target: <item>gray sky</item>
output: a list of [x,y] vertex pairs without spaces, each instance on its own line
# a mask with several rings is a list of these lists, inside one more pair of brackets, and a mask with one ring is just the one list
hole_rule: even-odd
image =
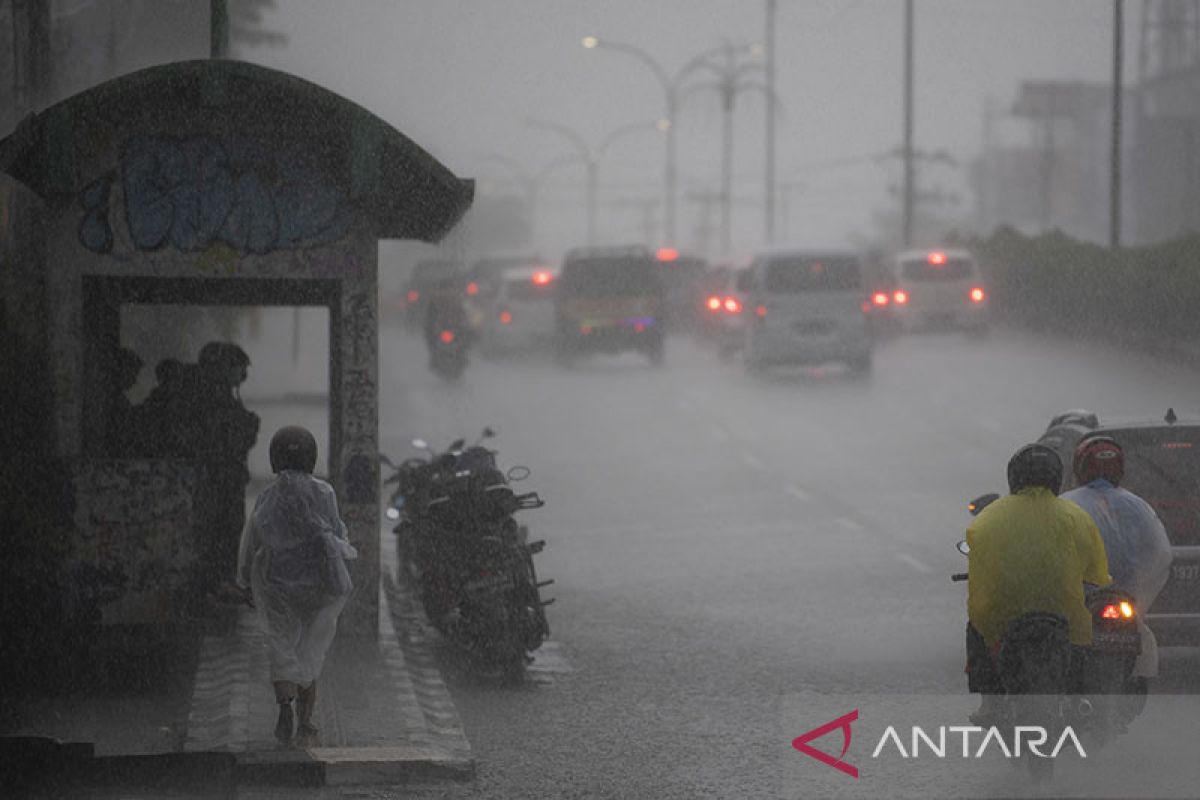
[[[765,1],[756,0],[357,0],[353,3],[282,0],[266,22],[289,36],[285,48],[241,48],[239,56],[305,77],[360,103],[405,133],[460,175],[496,181],[512,174],[488,154],[516,159],[533,172],[572,148],[554,133],[526,128],[525,119],[532,116],[569,126],[593,143],[618,126],[663,117],[664,93],[643,64],[623,54],[583,49],[580,38],[590,33],[650,50],[670,73],[699,52],[721,45],[762,42]],[[790,197],[791,216],[781,227],[797,242],[843,243],[854,233],[873,233],[873,213],[889,204],[886,185],[899,177],[897,163],[797,172],[802,166],[879,152],[899,146],[902,134],[902,8],[901,0],[778,0],[777,91],[781,105],[777,158],[779,181],[802,178],[805,190]],[[985,98],[1009,108],[1022,78],[1108,81],[1111,68],[1111,3],[1100,0],[917,0],[916,141],[918,148],[948,151],[963,162],[980,152]],[[624,138],[609,150],[600,165],[601,239],[641,239],[640,215],[627,201],[662,198],[663,136],[652,131]],[[677,120],[680,154],[679,238],[683,245],[695,244],[699,208],[686,194],[718,189],[721,115],[715,91],[690,95]],[[761,93],[749,92],[737,96],[734,142],[735,252],[758,247],[763,231],[764,99]],[[539,225],[545,254],[582,241],[584,230],[582,168],[568,165],[545,182]],[[973,205],[959,169],[932,166],[921,181],[962,194],[961,214],[969,217]],[[1136,4],[1127,4],[1126,79],[1134,78]],[[1001,119],[997,133],[1013,141],[1028,136],[1024,123]]]

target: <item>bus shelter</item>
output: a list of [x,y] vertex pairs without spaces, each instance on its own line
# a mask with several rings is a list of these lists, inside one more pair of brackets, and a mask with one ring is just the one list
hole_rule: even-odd
[[47,399],[52,407],[51,447],[72,469],[76,550],[120,573],[122,590],[105,602],[114,620],[172,612],[160,596],[157,609],[138,608],[137,590],[190,557],[195,475],[186,462],[116,457],[105,449],[114,357],[120,346],[121,307],[128,304],[325,306],[329,316],[329,448],[327,469],[360,560],[352,565],[357,590],[342,620],[359,635],[375,635],[379,611],[378,338],[377,243],[380,238],[438,241],[458,222],[472,201],[473,184],[458,178],[401,133],[350,101],[294,76],[246,63],[215,60],[167,64],[124,76],[70,98],[26,119],[0,147],[0,221],[16,255],[3,262],[4,282],[36,297],[5,296],[5,317],[44,353]]

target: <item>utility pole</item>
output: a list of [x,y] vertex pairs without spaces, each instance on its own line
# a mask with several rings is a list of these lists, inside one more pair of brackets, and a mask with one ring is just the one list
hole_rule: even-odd
[[[27,0],[22,4],[13,3],[12,13],[15,48],[16,92],[17,119],[47,105],[52,97],[51,16],[51,5],[49,0]],[[17,16],[24,5],[25,26],[23,43]]]
[[776,127],[775,90],[775,22],[777,7],[777,0],[766,0],[766,26],[764,40],[766,61],[765,76],[767,98],[766,109],[765,180],[765,237],[768,244],[774,241],[776,217],[775,207],[776,195],[775,170]]
[[210,59],[223,59],[228,57],[229,43],[229,18],[227,0],[210,0]]
[[915,190],[914,182],[913,133],[913,101],[914,41],[914,0],[905,0],[904,17],[905,42],[904,47],[904,134],[903,147],[904,169],[903,204],[903,243],[906,248],[911,247],[913,238],[913,219]]
[[1110,248],[1115,249],[1120,247],[1121,234],[1120,230],[1121,218],[1121,156],[1122,105],[1123,39],[1123,0],[1114,0],[1113,13],[1113,60],[1112,105],[1111,166],[1110,201]]

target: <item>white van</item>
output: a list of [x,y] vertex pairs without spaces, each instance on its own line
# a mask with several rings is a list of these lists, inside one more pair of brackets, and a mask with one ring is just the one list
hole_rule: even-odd
[[968,251],[960,249],[908,250],[896,256],[893,263],[894,280],[892,310],[895,318],[904,329],[955,327],[979,333],[986,331],[989,322],[987,289],[983,284],[977,263]]
[[755,257],[745,281],[746,289],[745,313],[747,318],[744,360],[750,369],[785,364],[812,364],[833,361],[844,362],[853,372],[868,372],[871,366],[872,340],[864,307],[865,294],[860,258],[854,252],[843,250],[791,250],[770,250]]
[[555,295],[558,274],[556,270],[532,266],[507,269],[499,276],[494,293],[485,311],[481,329],[481,352],[488,356],[519,351],[526,351],[548,346],[553,340],[556,322]]

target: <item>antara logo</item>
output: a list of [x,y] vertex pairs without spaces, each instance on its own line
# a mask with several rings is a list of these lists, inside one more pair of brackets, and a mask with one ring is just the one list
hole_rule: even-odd
[[[961,741],[961,757],[965,759],[981,759],[991,749],[1009,759],[1022,757],[1024,753],[1043,758],[1056,758],[1068,743],[1082,759],[1088,756],[1072,727],[1066,725],[1050,750],[1046,753],[1051,737],[1047,730],[1038,726],[1013,726],[1011,747],[1004,733],[995,726],[984,728],[976,726],[939,726],[935,737],[919,726],[912,726],[908,749],[895,726],[888,725],[870,757],[876,760],[886,749],[892,749],[905,759],[922,757],[922,746],[933,757],[943,759],[957,750],[948,747],[948,739],[958,736]],[[858,768],[844,760],[852,740],[852,723],[858,720],[860,712],[856,709],[851,712],[805,733],[793,740],[793,748],[856,779],[860,776]],[[812,746],[811,742],[839,729],[843,735],[843,744],[840,755],[835,757]],[[981,734],[978,746],[972,749],[972,734]]]
[[[857,768],[843,761],[851,742],[852,735],[851,724],[858,719],[860,712],[856,709],[851,712],[805,733],[793,740],[792,744],[793,748],[856,779],[860,776]],[[808,743],[838,729],[843,731],[843,746],[840,756],[835,758],[826,753],[811,747]]]

